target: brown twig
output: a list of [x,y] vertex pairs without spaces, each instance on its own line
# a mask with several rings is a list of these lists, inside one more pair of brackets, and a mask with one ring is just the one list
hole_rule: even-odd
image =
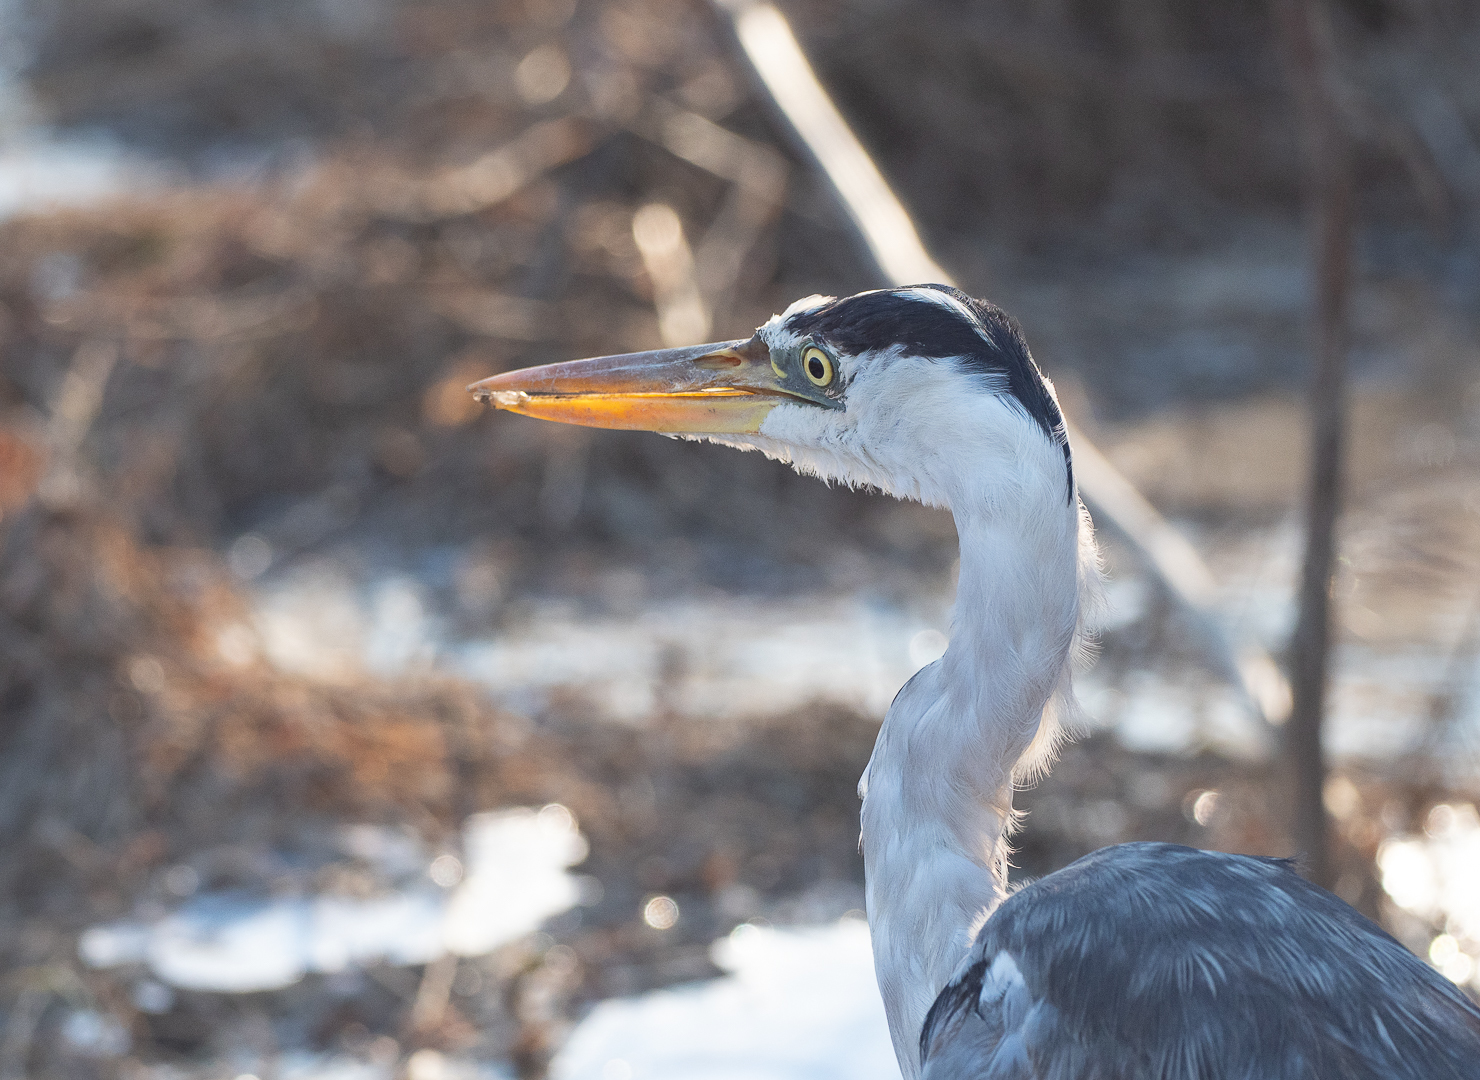
[[1315,312],[1314,370],[1310,386],[1311,449],[1306,506],[1306,539],[1297,624],[1292,644],[1293,711],[1286,733],[1294,786],[1293,835],[1312,881],[1329,888],[1333,881],[1329,822],[1323,798],[1326,769],[1322,733],[1331,640],[1331,588],[1337,519],[1341,505],[1346,404],[1347,307],[1350,294],[1353,196],[1348,140],[1341,124],[1340,104],[1333,89],[1331,29],[1320,0],[1276,0],[1275,13],[1304,134],[1309,212],[1313,220]]

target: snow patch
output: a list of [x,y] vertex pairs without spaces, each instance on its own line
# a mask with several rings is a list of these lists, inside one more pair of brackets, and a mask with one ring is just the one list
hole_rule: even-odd
[[[201,894],[153,923],[129,921],[90,928],[79,939],[79,957],[90,966],[99,968],[145,963],[159,979],[181,989],[234,993],[269,990],[291,985],[310,973],[333,973],[351,966],[382,962],[397,965],[422,965],[449,953],[461,956],[482,955],[537,929],[548,918],[576,905],[581,895],[580,883],[566,870],[584,859],[588,848],[565,807],[550,806],[538,811],[523,809],[473,815],[464,826],[465,875],[449,894],[421,874],[411,883],[377,897],[353,898],[329,895],[267,899],[236,893]],[[361,828],[350,835],[363,848],[373,834]],[[405,852],[391,851],[387,857],[404,863]]]
[[713,947],[714,961],[732,974],[713,981],[603,1002],[578,1026],[551,1065],[551,1080],[900,1080],[875,977],[868,928],[861,919],[845,918],[833,926],[782,930],[743,925]]

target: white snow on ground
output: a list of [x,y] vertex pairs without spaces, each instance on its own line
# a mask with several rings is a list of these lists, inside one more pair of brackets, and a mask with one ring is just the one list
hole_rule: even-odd
[[435,662],[485,687],[490,695],[516,710],[538,711],[552,694],[579,693],[615,721],[640,723],[664,707],[703,720],[769,716],[822,699],[881,714],[903,681],[945,651],[946,600],[941,596],[933,621],[840,595],[791,600],[698,596],[657,602],[632,614],[596,616],[565,600],[530,601],[528,614],[496,636],[449,640],[424,589],[411,579],[394,575],[363,586],[327,560],[312,560],[258,587],[254,631],[262,654],[280,669],[329,680],[352,678],[360,671],[391,673]]
[[[428,588],[402,575],[361,582],[331,560],[314,558],[257,585],[255,624],[229,640],[232,647],[260,653],[281,669],[332,680],[434,665],[474,681],[512,710],[535,715],[554,697],[579,696],[613,721],[636,724],[668,711],[699,721],[730,721],[772,716],[822,700],[880,716],[902,683],[945,650],[950,598],[946,583],[908,608],[847,593],[818,593],[799,598],[693,595],[639,602],[631,611],[596,615],[571,599],[526,597],[496,635],[451,635]],[[1176,675],[1160,671],[1119,672],[1101,667],[1079,677],[1080,697],[1090,716],[1134,750],[1178,753],[1208,745],[1247,759],[1267,756],[1273,741],[1237,690],[1203,670]],[[1427,701],[1448,678],[1448,665],[1429,650],[1349,641],[1337,651],[1329,737],[1334,754],[1386,758],[1410,748],[1421,727],[1392,718],[1425,715]],[[1291,615],[1287,530],[1282,527],[1250,544],[1249,563],[1229,587],[1228,625],[1236,632],[1251,631],[1271,649],[1284,643]],[[1145,617],[1151,585],[1129,571],[1110,584],[1104,630],[1113,634]],[[1480,691],[1466,694],[1456,728],[1480,741]]]
[[513,1073],[504,1066],[446,1056],[434,1050],[424,1049],[410,1055],[403,1069],[398,1070],[394,1063],[367,1062],[342,1055],[329,1055],[292,1052],[279,1057],[272,1068],[263,1071],[282,1080],[391,1080],[398,1076],[411,1080],[513,1080]]
[[162,167],[130,154],[108,141],[100,139],[56,139],[39,137],[0,146],[0,219],[65,206],[84,205],[148,186],[163,187],[168,175]]
[[370,899],[333,896],[261,898],[232,894],[201,894],[154,922],[127,921],[88,929],[79,940],[79,956],[93,968],[144,962],[158,978],[179,988],[223,992],[248,992],[287,987],[310,972],[329,973],[368,963],[425,964],[449,952],[463,956],[481,955],[537,929],[546,919],[577,904],[581,885],[566,869],[584,860],[588,847],[565,808],[553,805],[538,812],[526,809],[476,815],[465,823],[463,877],[449,892],[424,875],[397,890]]
[[551,1080],[899,1080],[897,1067],[874,975],[868,928],[862,920],[847,917],[833,926],[783,930],[744,925],[713,948],[716,962],[731,973],[722,979],[601,1002],[579,1026],[551,1065]]
[[534,697],[565,687],[578,687],[618,720],[637,723],[665,705],[697,720],[772,715],[822,699],[881,714],[897,690],[921,664],[912,664],[908,644],[924,628],[898,611],[879,610],[850,597],[810,597],[803,601],[727,597],[720,601],[698,598],[660,604],[633,617],[592,618],[554,605],[515,635],[468,643],[455,652],[451,665],[460,673],[502,694],[515,687]]
[[99,135],[85,136],[60,133],[51,129],[21,74],[28,58],[24,41],[25,18],[20,0],[0,0],[0,221],[20,214],[70,205],[83,205],[139,188],[163,185],[170,179],[166,167],[129,152],[115,141]]
[[562,807],[552,805],[537,813],[527,810],[476,815],[465,828],[464,850],[467,872],[460,886],[452,892],[442,922],[442,940],[447,950],[459,956],[481,955],[537,929],[547,918],[576,906],[581,893],[579,882],[565,870],[585,859],[589,847],[575,827],[571,814]]

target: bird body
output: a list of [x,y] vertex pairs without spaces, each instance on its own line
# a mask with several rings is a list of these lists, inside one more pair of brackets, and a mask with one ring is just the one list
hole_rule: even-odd
[[934,1003],[921,1036],[925,1080],[1427,1080],[1480,1077],[1480,1014],[1459,989],[1346,903],[1299,877],[1286,861],[1209,852],[1163,843],[1128,843],[1100,850],[1014,893],[987,920],[960,969]]
[[1349,907],[1273,862],[1153,845],[1119,845],[1009,895],[1006,872],[1014,786],[1044,770],[1073,720],[1072,672],[1100,583],[1090,521],[1077,499],[1069,445],[1051,384],[1037,371],[1018,326],[1000,309],[941,285],[802,299],[742,341],[559,364],[496,376],[472,387],[501,408],[565,422],[653,430],[761,451],[815,476],[948,508],[956,520],[962,562],[946,655],[911,678],[888,710],[860,786],[867,903],[879,985],[904,1080],[1054,1080],[1324,1080],[1328,1077],[1480,1080],[1480,1012],[1436,973]]

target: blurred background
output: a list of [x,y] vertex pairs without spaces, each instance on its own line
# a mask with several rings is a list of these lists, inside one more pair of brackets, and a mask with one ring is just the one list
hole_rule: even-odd
[[[724,13],[698,0],[5,0],[0,5],[0,1022],[0,1077],[408,1079],[717,1077],[716,1046],[736,1077],[896,1076],[867,960],[854,787],[892,693],[946,645],[956,538],[948,515],[806,480],[750,454],[485,413],[463,387],[510,366],[741,335],[796,298],[883,283],[830,189],[753,80]],[[1310,294],[1299,134],[1267,4],[1162,0],[798,0],[781,5],[824,81],[914,215],[932,252],[966,287],[1015,313],[1071,415],[1211,563],[1227,629],[1286,653],[1300,556]],[[1480,979],[1480,9],[1462,0],[1331,0],[1343,118],[1357,137],[1358,267],[1352,322],[1351,495],[1341,526],[1327,806],[1335,823],[1336,890],[1463,986]],[[1094,728],[1029,792],[1013,876],[1040,876],[1103,844],[1144,837],[1267,855],[1292,853],[1278,740],[1209,659],[1208,643],[1119,537],[1103,532],[1110,602],[1097,663],[1079,682]]]

